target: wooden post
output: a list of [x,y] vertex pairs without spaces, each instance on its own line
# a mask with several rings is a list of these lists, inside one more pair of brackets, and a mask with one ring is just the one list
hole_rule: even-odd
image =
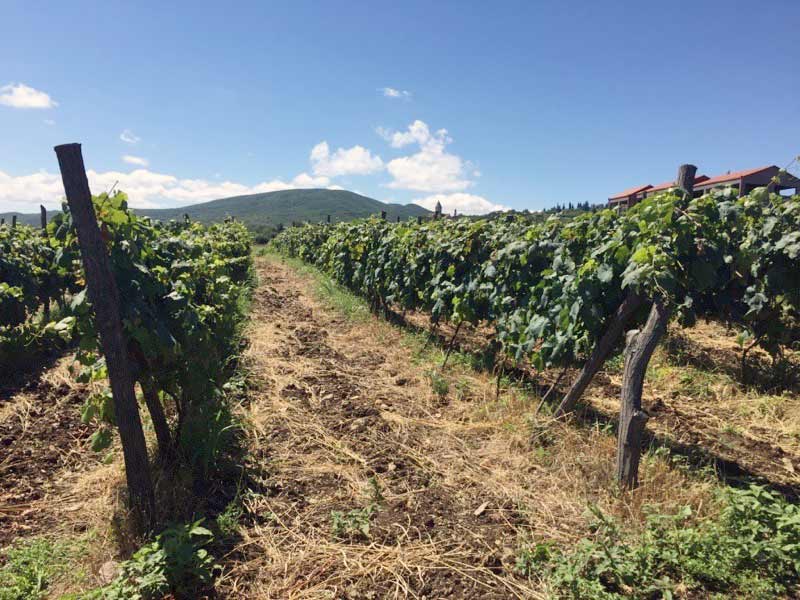
[[154,524],[155,514],[154,492],[150,475],[147,451],[134,388],[134,384],[123,335],[119,306],[119,292],[109,265],[107,250],[97,223],[81,151],[80,144],[73,143],[55,147],[68,204],[77,232],[89,296],[95,312],[95,320],[107,366],[114,402],[115,419],[119,430],[123,450],[130,505],[143,527],[148,529]]
[[593,379],[615,347],[629,321],[643,304],[643,298],[636,293],[629,293],[625,300],[620,305],[610,321],[604,334],[595,346],[592,353],[555,412],[555,417],[561,417],[574,410],[575,406]]
[[40,205],[40,215],[41,227],[44,231],[45,230],[47,225],[47,213],[46,208],[42,205]]
[[686,164],[682,164],[679,168],[676,183],[676,187],[687,193],[689,198],[692,198],[694,182],[697,169],[696,165]]
[[5,218],[0,218],[0,226],[5,225]]
[[331,216],[329,213],[327,216],[327,223],[330,224],[331,222]]
[[12,218],[12,223],[11,225],[12,229],[17,227],[17,215],[13,215]]
[[387,212],[385,211],[381,211],[381,219],[385,221],[387,220]]
[[[671,311],[664,303],[664,298],[655,297],[647,320],[643,329],[628,332],[626,340],[625,357],[621,395],[620,419],[618,435],[617,476],[620,485],[630,490],[638,485],[638,467],[640,459],[643,433],[649,416],[642,410],[641,399],[646,371],[653,353],[667,329]],[[675,186],[684,191],[688,199],[692,199],[696,165],[684,164],[679,167]]]
[[401,220],[400,215],[397,215],[396,220],[397,223],[400,223]]
[[630,489],[638,487],[638,466],[640,461],[642,437],[649,415],[642,410],[641,401],[644,379],[649,361],[658,343],[666,330],[670,313],[661,299],[656,299],[653,304],[645,326],[641,331],[633,330],[628,332],[625,353],[625,362],[622,385],[617,458],[617,479],[621,486]]
[[417,224],[420,225],[421,225],[423,221],[423,217],[420,215],[418,215],[417,218]]

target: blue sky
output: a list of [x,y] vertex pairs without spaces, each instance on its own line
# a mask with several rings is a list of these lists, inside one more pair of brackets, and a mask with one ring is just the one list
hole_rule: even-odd
[[598,202],[628,186],[670,180],[681,162],[692,162],[708,175],[769,164],[785,165],[800,152],[800,4],[797,0],[754,2],[340,2],[210,3],[35,2],[4,1],[0,23],[0,210],[36,211],[40,202],[57,207],[61,192],[53,145],[81,141],[94,193],[118,182],[138,206],[170,206],[248,192],[301,186],[342,187],[385,201],[431,203],[440,198],[446,208],[478,212],[497,206],[536,209],[567,202]]

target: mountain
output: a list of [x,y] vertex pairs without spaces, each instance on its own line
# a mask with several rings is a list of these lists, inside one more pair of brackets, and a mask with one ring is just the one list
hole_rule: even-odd
[[[227,216],[232,216],[254,230],[276,227],[280,224],[290,225],[293,221],[323,222],[330,214],[332,222],[345,221],[379,214],[386,210],[388,220],[395,221],[399,215],[401,220],[432,214],[426,209],[417,205],[386,204],[368,197],[344,190],[310,189],[295,189],[232,197],[177,208],[159,209],[135,209],[136,213],[160,220],[182,219],[184,214],[188,214],[190,219],[204,223],[221,221]],[[36,226],[40,221],[40,214],[0,213],[0,217],[10,224],[12,215],[18,215],[18,222]]]
[[417,205],[386,204],[350,191],[319,189],[295,189],[227,198],[178,208],[137,210],[137,213],[161,220],[180,219],[187,213],[191,219],[205,223],[223,220],[227,216],[232,216],[250,226],[263,225],[276,226],[280,223],[287,225],[294,221],[300,222],[304,221],[315,222],[324,221],[330,214],[332,222],[349,220],[380,214],[381,210],[387,212],[387,219],[394,221],[399,216],[402,221],[412,217],[429,215],[429,211]]
[[18,223],[34,226],[40,226],[40,213],[35,213],[27,214],[15,212],[7,212],[5,213],[0,213],[0,217],[4,222],[8,224],[12,223],[13,217],[16,216]]

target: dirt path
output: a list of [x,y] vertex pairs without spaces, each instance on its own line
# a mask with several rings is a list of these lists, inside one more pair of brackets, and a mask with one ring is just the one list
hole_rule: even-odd
[[275,262],[258,261],[260,284],[255,300],[249,357],[256,378],[263,383],[249,415],[256,428],[255,452],[268,466],[268,492],[250,500],[249,511],[259,517],[246,534],[241,563],[222,580],[232,595],[277,598],[485,598],[536,597],[527,582],[509,574],[514,552],[516,511],[480,482],[489,457],[483,425],[442,416],[456,409],[432,394],[420,367],[411,366],[408,351],[375,338],[375,327],[350,323],[313,302],[295,273]]
[[247,360],[259,388],[254,392],[248,417],[254,428],[251,449],[257,462],[265,467],[263,492],[244,499],[250,522],[236,551],[226,558],[227,568],[218,585],[224,596],[256,598],[425,598],[494,599],[546,597],[543,585],[515,573],[518,548],[527,541],[546,539],[567,544],[588,533],[585,511],[590,501],[624,518],[638,519],[647,503],[708,505],[709,484],[689,481],[657,460],[645,461],[643,486],[630,498],[611,494],[615,441],[606,431],[578,429],[553,422],[531,439],[532,398],[509,393],[495,401],[493,379],[465,368],[449,367],[441,381],[429,372],[433,365],[401,330],[370,316],[353,320],[315,299],[310,280],[272,257],[257,259],[260,284],[255,296]]

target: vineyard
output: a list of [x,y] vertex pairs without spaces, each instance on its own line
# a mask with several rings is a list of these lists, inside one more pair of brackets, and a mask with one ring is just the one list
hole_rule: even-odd
[[[533,225],[523,218],[482,222],[440,221],[424,225],[391,225],[378,220],[329,227],[322,225],[288,230],[272,242],[279,251],[319,266],[342,284],[367,298],[373,306],[428,312],[433,325],[445,320],[457,326],[487,324],[494,328],[498,350],[516,362],[526,361],[539,370],[555,366],[568,366],[581,360],[590,362],[556,411],[559,416],[573,409],[582,391],[625,330],[647,329],[654,347],[671,317],[689,326],[699,318],[716,318],[740,329],[742,338],[776,355],[797,341],[800,296],[800,200],[761,192],[739,199],[714,194],[695,199],[679,192],[643,202],[620,216],[608,210],[563,222],[555,218]],[[641,380],[630,418],[640,421]],[[633,470],[621,474],[629,485],[635,484],[637,458],[633,458]]]
[[[208,226],[184,220],[160,222],[133,214],[122,191],[90,196],[79,146],[57,147],[67,198],[63,211],[41,227],[0,225],[0,372],[9,374],[0,388],[0,600],[31,598],[610,598],[791,597],[797,591],[800,556],[798,365],[800,330],[800,200],[760,188],[745,197],[719,191],[695,198],[685,183],[622,212],[602,209],[564,218],[556,214],[388,222],[380,218],[289,227],[254,254],[246,227],[232,220]],[[668,430],[658,422],[665,414],[676,423]],[[676,374],[681,388],[668,388],[670,375]]]

